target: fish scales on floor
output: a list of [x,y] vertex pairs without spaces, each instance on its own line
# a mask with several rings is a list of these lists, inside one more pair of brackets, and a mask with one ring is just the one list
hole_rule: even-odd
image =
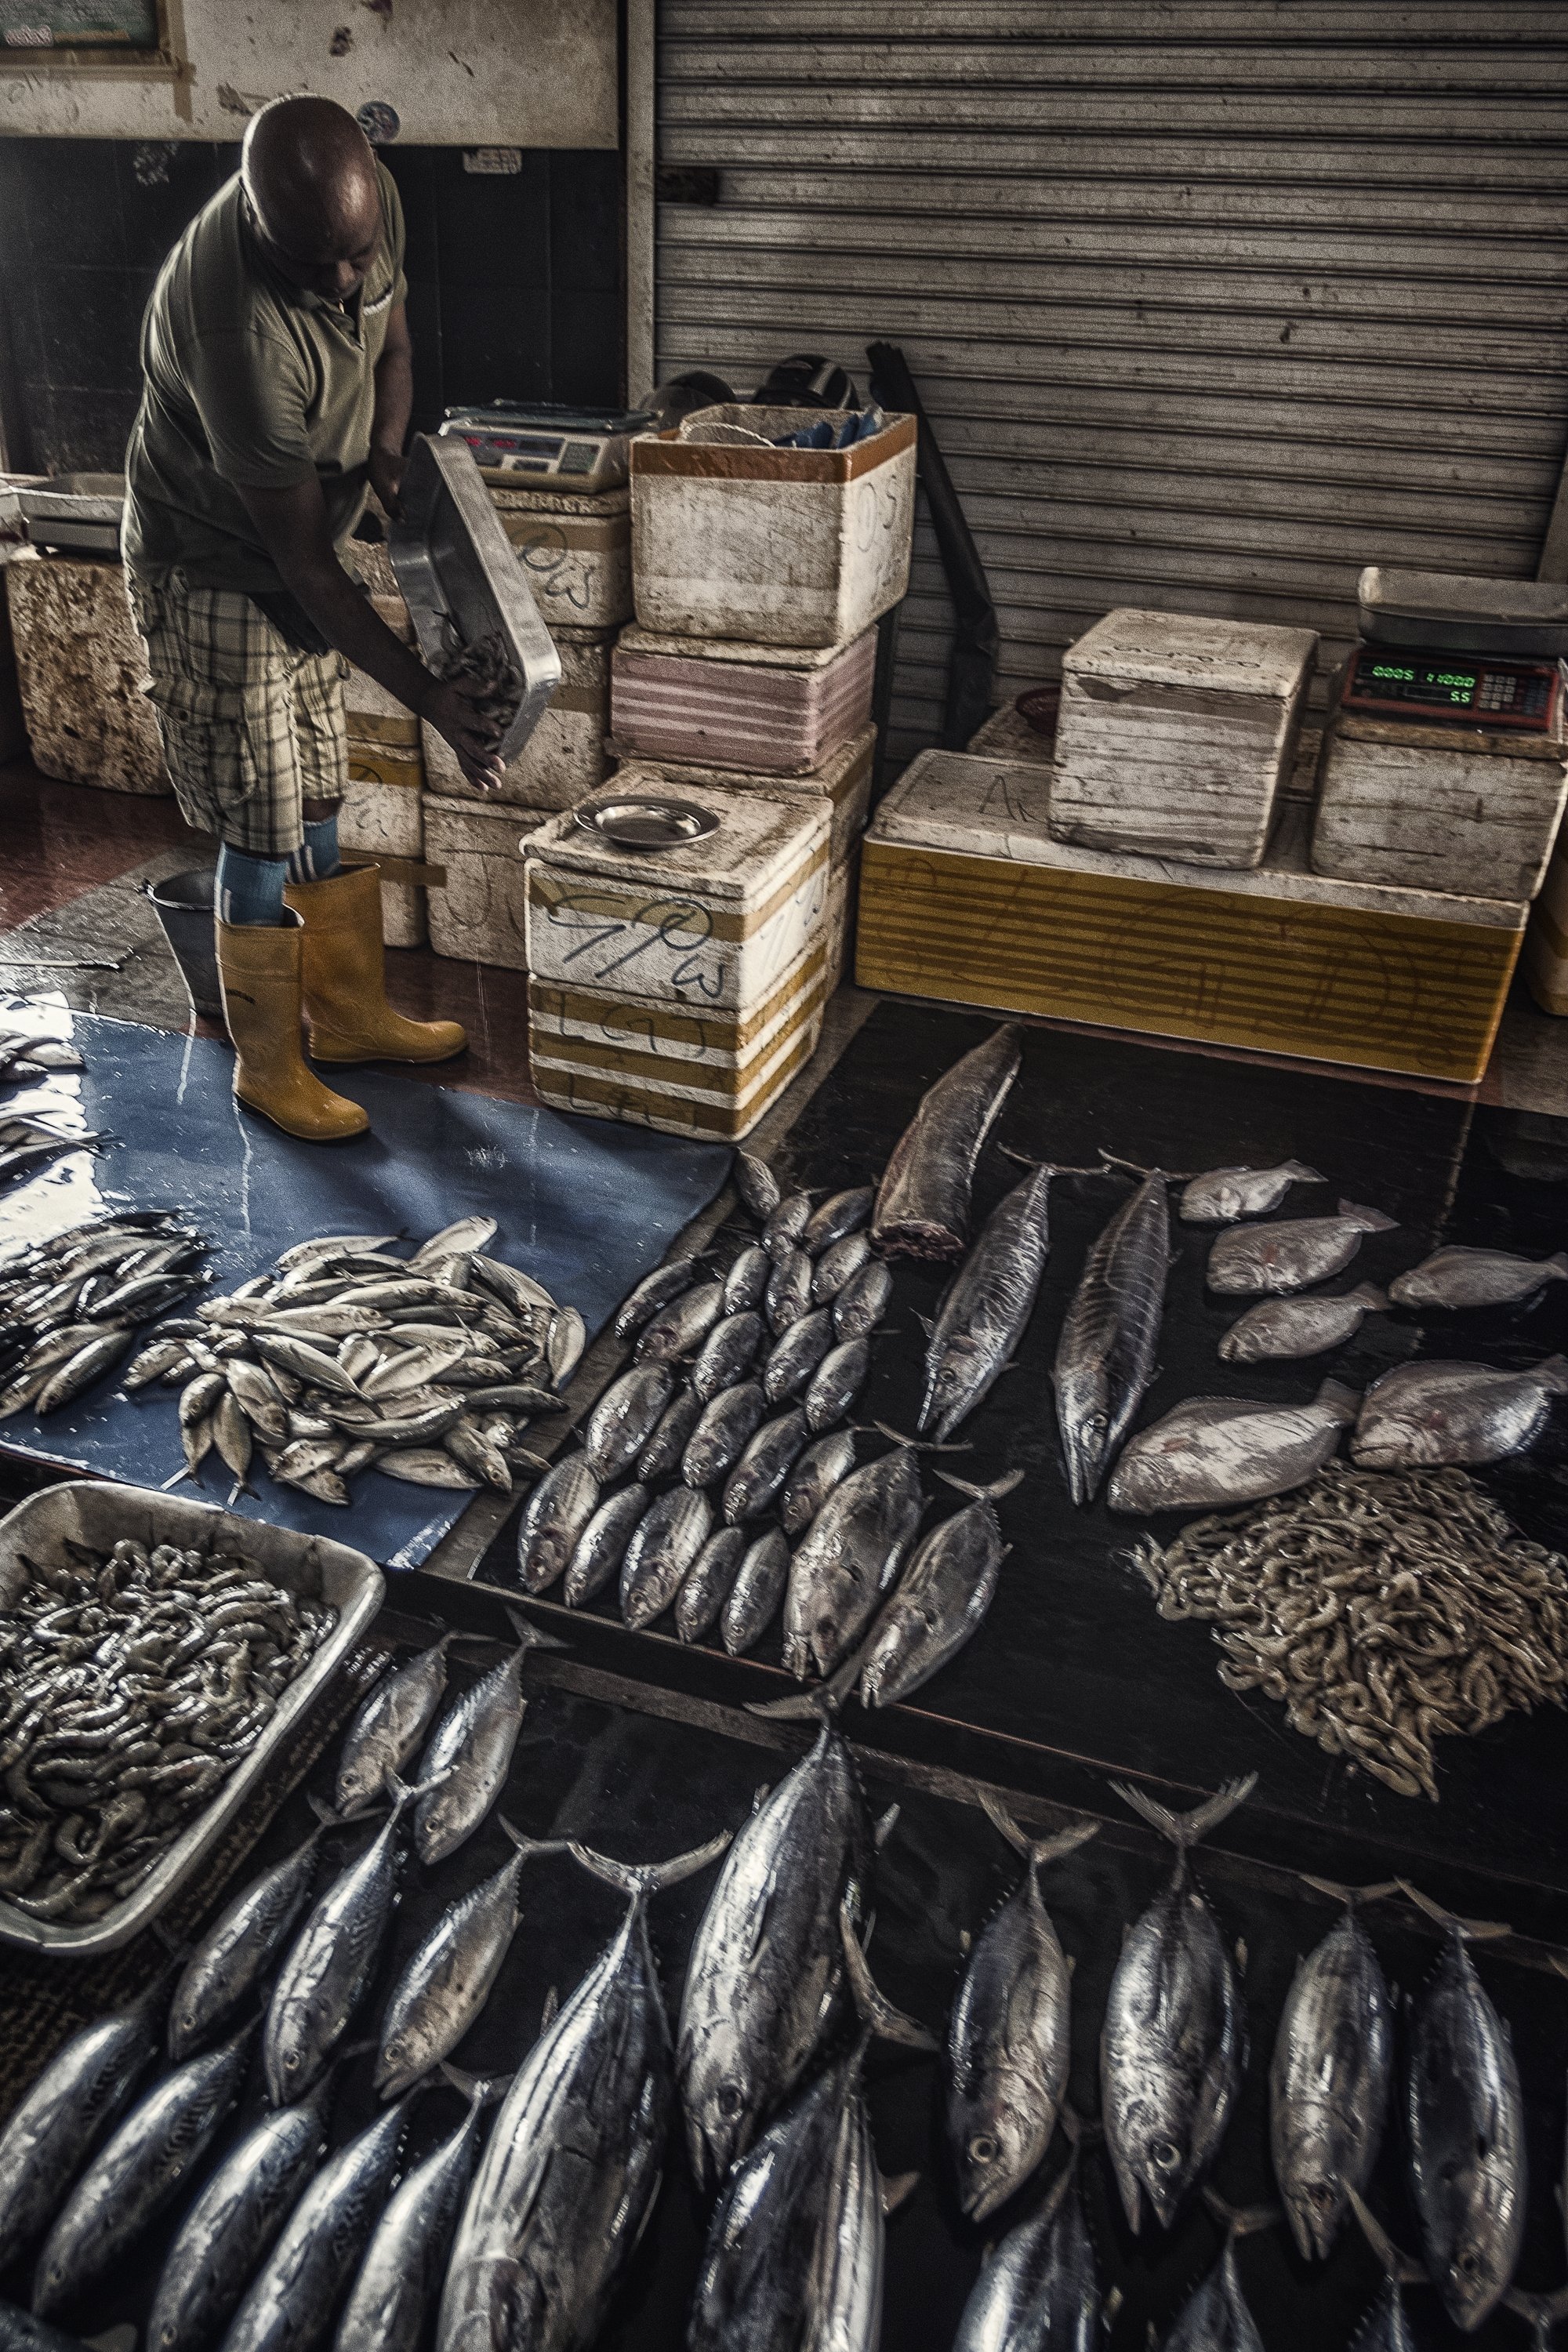
[[340,1507],[351,1504],[350,1479],[367,1467],[409,1483],[455,1489],[511,1488],[528,1423],[563,1409],[557,1392],[571,1377],[586,1340],[583,1318],[520,1269],[487,1254],[498,1230],[493,1218],[468,1216],[432,1236],[405,1257],[392,1255],[397,1234],[327,1235],[287,1249],[269,1270],[159,1331],[126,1372],[127,1389],[177,1385],[185,1475],[198,1481],[210,1455],[243,1487],[258,1460],[274,1479]]

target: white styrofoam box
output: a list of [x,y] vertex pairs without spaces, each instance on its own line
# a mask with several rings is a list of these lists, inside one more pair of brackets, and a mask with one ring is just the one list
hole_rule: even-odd
[[22,710],[34,764],[47,777],[142,795],[167,795],[171,792],[153,706],[142,690],[147,673],[145,648],[132,619],[122,565],[110,558],[41,553],[28,549],[4,564],[3,573]]
[[1313,631],[1122,607],[1106,615],[1065,654],[1048,823],[1054,838],[1089,849],[1132,851],[1236,870],[1256,867],[1264,856],[1279,786],[1290,772],[1300,717],[1318,640]]
[[[899,415],[878,436],[843,451],[722,446],[684,440],[672,433],[635,438],[630,450],[634,593],[637,622],[647,630],[676,636],[741,639],[784,646],[816,648],[848,644],[902,598],[908,584],[914,510],[916,419]],[[727,405],[700,412],[683,426],[728,422],[764,436],[793,431],[807,419],[800,410]]]
[[1568,794],[1562,745],[1541,738],[1351,720],[1342,716],[1326,736],[1311,851],[1313,871],[1327,876],[1498,899],[1530,899],[1542,887]]
[[876,633],[868,631],[849,645],[810,651],[725,640],[697,640],[659,635],[635,625],[622,631],[612,657],[611,730],[626,755],[751,775],[805,775],[820,768],[838,748],[860,732],[870,718],[877,651]]
[[444,870],[444,883],[428,890],[427,914],[430,946],[443,957],[527,971],[524,839],[546,813],[426,793],[423,797],[426,858],[432,868]]
[[535,602],[552,635],[560,628],[612,630],[631,616],[632,609],[630,498],[626,484],[595,494],[520,485],[518,476],[488,471],[485,476],[505,534],[513,546]]
[[571,814],[557,815],[531,838],[528,856],[528,970],[543,978],[567,984],[608,987],[659,1002],[743,1013],[763,1002],[823,926],[829,879],[830,809],[825,798],[710,789],[702,803],[721,819],[713,834],[671,850],[627,851],[578,825]]
[[1522,968],[1531,993],[1542,1010],[1557,1017],[1568,1016],[1568,842],[1561,842],[1550,858],[1539,895],[1531,909],[1523,950]]
[[[357,667],[351,664],[343,685],[347,730],[352,741],[417,753],[420,740],[420,721],[403,703]],[[370,599],[377,614],[404,645],[414,643],[412,625],[402,597],[375,594]]]
[[429,787],[446,797],[473,797],[534,809],[570,809],[594,790],[609,772],[610,761],[604,744],[609,720],[611,632],[559,628],[553,632],[562,664],[562,681],[526,745],[506,771],[496,793],[480,795],[468,783],[448,744],[426,722],[421,730]]
[[781,799],[800,795],[826,796],[831,806],[830,863],[838,865],[849,855],[867,821],[874,768],[876,729],[868,725],[814,772],[788,777],[730,772],[639,758],[622,762],[616,772],[616,788],[675,793],[701,802],[705,792],[713,787],[752,792]]
[[994,711],[971,738],[964,751],[969,755],[1008,761],[1033,768],[1049,768],[1054,762],[1054,733],[1042,733],[1010,703]]
[[404,948],[423,945],[426,936],[425,891],[418,884],[401,877],[396,869],[403,865],[423,866],[425,844],[422,800],[423,769],[416,754],[401,754],[378,748],[368,757],[351,741],[349,751],[349,786],[339,817],[339,843],[345,853],[373,856],[385,863],[381,883],[384,940],[390,946]]

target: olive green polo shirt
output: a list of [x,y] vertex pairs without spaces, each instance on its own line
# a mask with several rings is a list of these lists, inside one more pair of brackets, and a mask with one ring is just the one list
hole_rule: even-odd
[[177,568],[193,585],[266,592],[282,584],[239,495],[242,488],[291,488],[316,476],[322,487],[333,541],[341,549],[364,508],[375,377],[391,312],[405,297],[404,219],[395,183],[378,162],[384,234],[360,292],[342,309],[289,282],[268,261],[250,226],[238,177],[232,178],[188,226],[164,263],[147,305],[141,339],[144,391],[127,454],[126,559],[134,571],[157,582]]

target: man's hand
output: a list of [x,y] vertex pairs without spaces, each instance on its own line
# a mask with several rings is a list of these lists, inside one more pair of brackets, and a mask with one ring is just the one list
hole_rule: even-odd
[[480,716],[475,703],[479,689],[466,680],[448,683],[434,681],[418,704],[419,716],[429,722],[453,750],[466,781],[486,795],[499,788],[505,770],[495,752],[500,732],[492,720]]
[[402,519],[400,493],[405,461],[401,449],[373,446],[368,459],[368,475],[370,487],[388,517],[395,521]]

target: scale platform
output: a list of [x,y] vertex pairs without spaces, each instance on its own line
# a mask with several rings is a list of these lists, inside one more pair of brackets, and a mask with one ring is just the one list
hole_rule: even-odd
[[577,492],[596,492],[620,486],[628,478],[630,439],[655,423],[652,412],[594,410],[546,404],[522,404],[500,403],[447,410],[438,434],[466,442],[482,472],[521,478]]

